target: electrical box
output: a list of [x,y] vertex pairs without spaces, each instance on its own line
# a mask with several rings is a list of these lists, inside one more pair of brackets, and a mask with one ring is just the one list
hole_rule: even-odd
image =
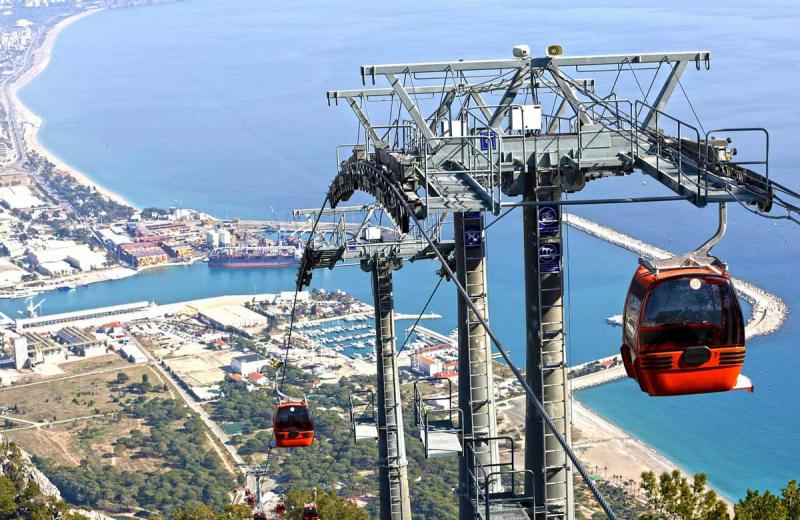
[[541,105],[524,105],[511,107],[509,114],[510,120],[510,129],[522,131],[540,130],[542,123],[542,116]]
[[376,226],[371,226],[364,229],[364,240],[371,242],[380,241],[382,237],[381,228]]
[[441,135],[447,137],[463,137],[467,135],[467,126],[466,121],[458,120],[441,120]]

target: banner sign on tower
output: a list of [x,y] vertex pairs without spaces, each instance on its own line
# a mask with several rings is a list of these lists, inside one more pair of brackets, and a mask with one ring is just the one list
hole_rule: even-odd
[[560,243],[555,242],[553,243],[544,243],[540,244],[538,253],[539,259],[539,273],[559,273],[561,270],[561,250]]
[[557,237],[559,232],[559,218],[560,208],[556,205],[544,205],[539,207],[537,211],[538,229],[539,236],[544,237]]
[[463,233],[464,245],[470,247],[480,246],[482,243],[481,212],[465,212],[463,216]]

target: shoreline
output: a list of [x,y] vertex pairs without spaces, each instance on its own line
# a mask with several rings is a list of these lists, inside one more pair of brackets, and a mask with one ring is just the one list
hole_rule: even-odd
[[[608,461],[608,472],[632,476],[638,483],[642,466],[658,473],[676,468],[687,473],[666,456],[580,402],[576,398],[573,402],[573,419],[575,427],[583,433],[575,448],[586,456],[587,461]],[[105,9],[92,9],[64,19],[52,26],[45,28],[44,40],[31,54],[29,66],[7,85],[8,103],[13,106],[13,116],[17,122],[22,142],[21,148],[37,152],[55,164],[57,168],[74,177],[77,182],[91,187],[112,200],[131,207],[137,208],[119,194],[94,181],[82,171],[69,165],[44,146],[37,136],[45,121],[27,107],[19,97],[19,91],[43,71],[49,63],[55,42],[63,29],[85,17]],[[736,288],[740,295],[753,306],[753,312],[747,326],[748,332],[747,337],[770,334],[778,330],[785,320],[788,310],[781,299],[749,283],[735,280]],[[571,214],[564,214],[564,221],[572,227],[613,245],[654,258],[671,257],[670,253],[603,226]],[[170,267],[177,264],[165,264],[151,267]],[[729,504],[728,498],[718,493]]]
[[23,150],[30,151],[35,151],[48,160],[55,164],[56,168],[72,176],[81,184],[91,187],[115,202],[138,209],[121,195],[96,182],[81,170],[70,165],[56,155],[39,141],[38,134],[44,124],[44,119],[36,114],[22,102],[19,96],[19,91],[45,70],[50,61],[54,45],[58,37],[63,30],[74,23],[93,14],[104,11],[105,7],[85,11],[66,18],[51,26],[46,28],[43,42],[31,52],[30,65],[16,78],[7,85],[8,103],[13,106],[13,116],[17,121]]

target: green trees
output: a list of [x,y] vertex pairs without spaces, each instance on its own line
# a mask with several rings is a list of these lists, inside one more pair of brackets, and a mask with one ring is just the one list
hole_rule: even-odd
[[238,422],[243,423],[243,432],[248,433],[256,430],[270,428],[272,424],[272,415],[276,402],[272,393],[262,389],[255,390],[251,392],[247,390],[247,384],[226,380],[220,384],[220,391],[224,398],[214,402],[211,416],[215,421],[228,422]]
[[0,487],[0,518],[10,520],[15,519],[48,520],[58,519],[63,520],[86,520],[85,516],[75,513],[69,513],[67,505],[62,501],[44,495],[38,485],[27,476],[27,462],[23,459],[19,448],[13,443],[0,442]]
[[676,520],[724,520],[728,518],[726,505],[713,490],[707,488],[707,476],[702,473],[695,474],[692,484],[676,469],[669,473],[665,472],[658,477],[652,472],[643,472],[642,477],[642,485],[648,505],[655,514],[646,514],[639,517],[644,520],[657,520],[661,519]]
[[[651,513],[640,516],[641,520],[721,520],[730,518],[725,503],[720,500],[714,491],[707,489],[707,477],[701,473],[694,476],[694,481],[690,484],[677,469],[670,473],[663,473],[658,479],[653,472],[642,473],[642,486]],[[748,489],[746,496],[734,505],[735,520],[800,520],[800,489],[796,480],[791,480],[781,491],[780,496],[767,491],[761,492]]]
[[79,467],[58,466],[46,461],[39,463],[42,469],[60,489],[65,499],[72,503],[94,507],[114,509],[127,506],[138,506],[146,509],[168,513],[179,511],[188,515],[184,509],[188,504],[203,504],[212,508],[223,508],[230,500],[227,492],[235,485],[234,478],[227,472],[214,452],[208,448],[204,425],[188,412],[188,408],[171,399],[139,397],[126,407],[124,412],[131,417],[143,419],[149,428],[145,434],[140,430],[131,430],[128,436],[119,438],[113,449],[128,451],[131,458],[149,458],[159,460],[163,470],[150,473],[123,471],[93,458],[84,460]]
[[[322,492],[317,495],[316,502],[320,518],[328,518],[340,520],[369,520],[369,514],[349,501],[337,496],[335,492]],[[304,504],[314,502],[314,497],[312,491],[295,489],[288,492],[286,496],[285,503],[287,509],[286,516],[287,519],[298,520],[302,519],[302,513]]]
[[736,520],[800,520],[800,492],[797,481],[792,480],[782,489],[780,497],[766,491],[762,494],[758,491],[748,490],[746,496],[734,506]]

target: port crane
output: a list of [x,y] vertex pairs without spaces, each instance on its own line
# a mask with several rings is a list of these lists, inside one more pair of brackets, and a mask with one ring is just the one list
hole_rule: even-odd
[[[33,299],[28,300],[28,303],[25,309],[24,313],[30,318],[34,318],[38,316],[38,312],[41,307],[45,303],[46,299],[43,299],[38,302],[34,304]],[[18,310],[17,313],[23,314],[23,310]]]
[[[416,236],[426,256],[442,264],[440,271],[453,281],[458,294],[459,346],[458,408],[464,417],[459,432],[460,518],[574,519],[575,511],[573,480],[577,471],[607,516],[617,518],[571,448],[571,415],[565,342],[563,210],[565,206],[686,201],[697,207],[735,203],[760,216],[798,221],[800,195],[769,177],[769,133],[763,128],[720,128],[706,131],[665,111],[669,101],[687,69],[709,70],[711,51],[639,53],[568,57],[558,45],[548,46],[543,57],[532,56],[528,46],[519,45],[509,58],[361,66],[362,88],[327,92],[328,104],[347,103],[359,125],[359,142],[337,147],[337,169],[319,216],[338,209],[358,191],[374,198],[395,226],[394,243]],[[487,228],[517,208],[522,210],[525,294],[526,352],[525,375],[511,362],[508,351],[489,326],[486,268]],[[492,385],[492,345],[509,366],[527,395],[524,469],[505,464],[498,447]],[[394,362],[383,331],[392,334],[390,293],[381,293],[386,278],[376,273],[392,271],[378,262],[373,271],[379,363],[378,393],[392,393],[394,406],[400,407],[397,383],[381,377],[381,363]],[[583,192],[589,182],[640,172],[661,183],[665,195],[643,196],[623,194],[602,198],[569,197]],[[298,277],[298,289],[310,281],[311,269],[343,262],[350,248],[340,242],[307,246]],[[407,489],[395,485],[391,473],[381,471],[381,519],[409,519]],[[453,214],[451,251],[440,250],[441,236],[431,231],[430,221],[444,221]],[[387,262],[392,256],[371,255],[372,244],[361,251],[362,266],[374,261]],[[739,144],[756,158],[736,160]],[[651,74],[646,93],[639,75]]]

